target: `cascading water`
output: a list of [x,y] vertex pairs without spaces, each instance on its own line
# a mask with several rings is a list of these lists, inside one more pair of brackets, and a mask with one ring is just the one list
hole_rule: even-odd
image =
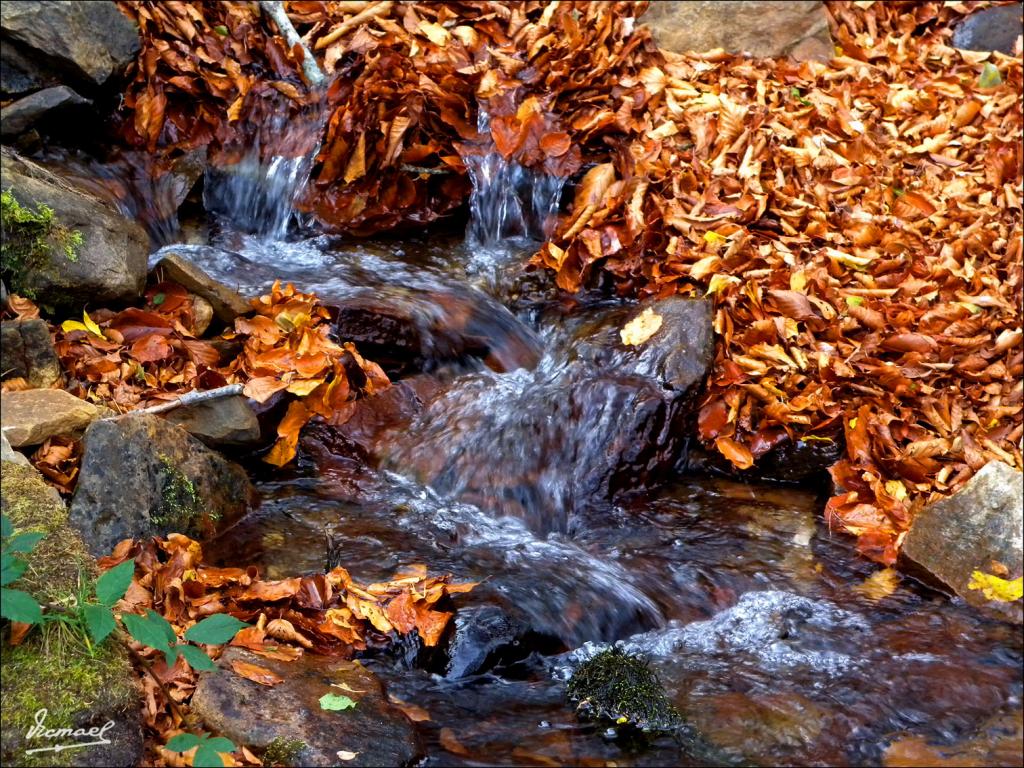
[[464,159],[472,184],[470,203],[470,220],[467,230],[467,239],[471,245],[490,250],[498,249],[512,239],[524,238],[536,240],[551,236],[555,225],[565,178],[553,176],[526,168],[516,162],[506,160],[497,150],[490,138],[490,120],[485,110],[481,107],[478,114],[477,131],[488,138],[484,146],[477,151],[465,154]]
[[241,161],[228,166],[207,171],[204,186],[204,204],[207,209],[225,217],[238,227],[270,240],[283,240],[296,213],[295,203],[302,194],[309,178],[320,143],[327,112],[322,99],[305,108],[306,112],[297,120],[284,110],[253,127],[255,134]]

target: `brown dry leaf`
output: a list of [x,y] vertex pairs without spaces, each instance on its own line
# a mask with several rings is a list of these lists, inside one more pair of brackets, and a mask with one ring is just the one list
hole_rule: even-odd
[[240,676],[264,686],[273,686],[283,682],[283,678],[271,670],[257,665],[237,660],[233,660],[231,663],[232,670]]
[[620,337],[623,344],[629,346],[639,346],[651,338],[662,327],[663,321],[662,316],[654,313],[652,308],[648,307],[642,311],[639,315],[628,322],[620,331]]

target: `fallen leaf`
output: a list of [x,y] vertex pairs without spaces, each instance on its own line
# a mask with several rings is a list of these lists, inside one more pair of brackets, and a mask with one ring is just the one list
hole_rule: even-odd
[[620,334],[622,343],[629,346],[637,346],[647,341],[662,327],[663,321],[662,316],[655,313],[652,308],[648,307],[642,311],[639,315],[631,320],[621,329]]
[[283,678],[271,670],[257,665],[237,660],[233,660],[231,663],[232,670],[240,676],[264,686],[272,686],[283,682]]

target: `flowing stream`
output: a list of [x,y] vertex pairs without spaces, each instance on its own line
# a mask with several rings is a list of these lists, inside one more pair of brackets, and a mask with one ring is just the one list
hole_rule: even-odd
[[[823,526],[818,491],[680,475],[668,486],[612,504],[584,498],[573,479],[601,460],[603,448],[621,420],[616,406],[589,413],[579,391],[604,391],[575,367],[577,316],[537,289],[544,277],[523,275],[522,261],[559,202],[561,181],[535,178],[487,153],[469,163],[476,188],[467,238],[434,234],[357,244],[323,236],[287,235],[293,196],[308,172],[303,160],[259,162],[257,153],[233,174],[207,178],[206,202],[221,218],[208,245],[176,246],[215,278],[256,296],[278,279],[316,293],[328,304],[351,300],[385,301],[419,330],[419,373],[402,384],[422,391],[426,407],[395,430],[375,433],[371,461],[327,427],[308,427],[293,466],[257,478],[262,506],[208,547],[213,559],[233,565],[257,564],[272,578],[343,564],[358,581],[377,581],[414,562],[482,584],[457,600],[459,643],[448,656],[406,643],[375,650],[363,659],[397,697],[426,710],[431,719],[418,723],[431,765],[880,764],[887,745],[925,741],[997,760],[1020,742],[1022,650],[1019,629],[984,618],[967,606],[906,579],[884,598],[862,585],[877,568],[854,554],[850,541]],[[666,736],[642,745],[579,721],[564,698],[564,682],[575,664],[615,641],[647,657],[697,737]],[[463,354],[442,331],[457,325],[468,339],[489,339],[488,355]]]

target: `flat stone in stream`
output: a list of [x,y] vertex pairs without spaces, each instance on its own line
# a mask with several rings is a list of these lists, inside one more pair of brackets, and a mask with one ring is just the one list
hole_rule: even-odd
[[1016,623],[1021,623],[1024,617],[1021,601],[1007,602],[988,600],[980,590],[969,588],[973,571],[992,573],[992,563],[998,563],[1007,569],[1007,579],[1019,578],[1024,570],[1024,489],[1021,472],[1001,462],[991,461],[954,495],[935,502],[917,514],[903,544],[902,553],[907,559],[923,568],[971,604]]
[[101,415],[100,409],[95,405],[59,389],[32,389],[5,393],[0,400],[0,423],[11,445],[15,447],[38,445],[44,442],[47,438],[62,435],[76,436]]
[[70,88],[62,85],[45,89],[24,97],[0,109],[0,134],[5,140],[17,136],[30,128],[45,117],[52,117],[59,113],[66,113],[69,108],[85,106],[90,103]]
[[81,469],[70,512],[71,523],[79,530],[91,552],[97,556],[109,553],[120,540],[179,532],[195,538],[204,538],[236,521],[244,514],[255,495],[244,469],[209,449],[182,429],[152,414],[129,414],[94,422],[85,433]]
[[236,291],[214,279],[184,255],[174,251],[172,246],[159,251],[163,255],[153,268],[160,279],[169,280],[177,283],[209,302],[216,317],[224,323],[230,323],[240,315],[248,313],[251,309],[249,302]]
[[[219,671],[201,674],[191,705],[191,711],[202,720],[208,729],[259,752],[268,748],[275,740],[301,742],[292,764],[304,766],[404,766],[412,764],[422,752],[413,726],[403,713],[386,700],[380,680],[358,662],[308,654],[293,662],[284,662],[265,658],[244,649],[228,647],[218,661]],[[283,678],[283,682],[271,687],[261,685],[233,673],[231,664],[239,662],[253,664],[270,670]],[[338,711],[322,710],[319,700],[326,694],[343,695],[355,701],[355,707]]]
[[166,421],[184,429],[207,445],[214,448],[226,448],[252,446],[259,444],[261,437],[261,429],[257,415],[250,406],[248,398],[241,395],[235,395],[195,403],[178,407],[168,412],[165,417]]

